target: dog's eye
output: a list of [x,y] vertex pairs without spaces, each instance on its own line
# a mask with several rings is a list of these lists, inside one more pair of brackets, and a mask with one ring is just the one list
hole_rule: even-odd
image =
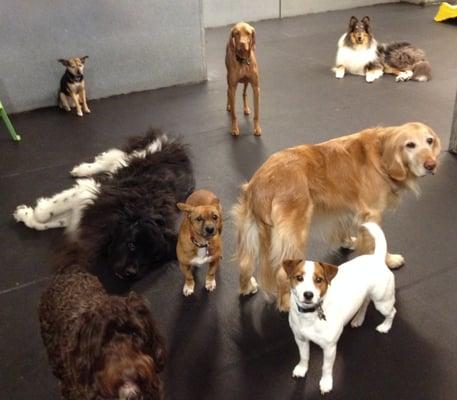
[[434,141],[433,138],[428,138],[427,141],[428,144],[431,145],[432,145]]
[[213,216],[212,214],[212,218],[215,222],[218,218],[218,216],[214,214]]
[[204,219],[200,216],[199,215],[196,219],[197,222],[202,222],[203,220]]
[[315,283],[322,283],[323,281],[324,280],[320,277],[317,277],[314,279]]
[[412,149],[416,147],[416,144],[413,142],[407,142],[406,144],[406,148],[407,147]]
[[297,281],[302,282],[304,279],[302,275],[297,275],[296,278]]
[[135,251],[135,247],[134,243],[130,242],[127,244],[127,246],[130,252],[131,250],[131,252]]

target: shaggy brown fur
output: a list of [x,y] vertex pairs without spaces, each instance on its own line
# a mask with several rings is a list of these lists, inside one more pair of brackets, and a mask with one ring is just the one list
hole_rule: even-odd
[[[384,128],[373,128],[315,145],[302,145],[275,153],[260,167],[248,183],[244,185],[238,203],[233,209],[237,231],[237,257],[240,268],[240,293],[245,295],[257,292],[257,283],[253,276],[256,263],[260,263],[260,278],[263,288],[277,297],[278,309],[288,310],[289,302],[287,278],[281,266],[285,259],[306,259],[305,249],[311,224],[334,243],[343,244],[352,243],[352,234],[357,234],[360,223],[368,221],[381,222],[383,210],[396,204],[403,189],[414,189],[416,178],[435,172],[437,165],[437,157],[441,149],[439,137],[427,126],[420,123],[410,123],[403,125]],[[357,241],[357,248],[362,253],[370,252],[372,244],[368,237],[360,236]],[[386,261],[391,269],[403,265],[403,256],[388,254]]]
[[383,44],[378,46],[379,57],[385,73],[393,74],[397,76],[397,80],[401,81],[410,79],[418,81],[428,81],[432,79],[431,66],[429,62],[428,62],[424,51],[406,42],[393,42],[395,43]]
[[108,296],[98,279],[75,265],[64,267],[56,276],[42,296],[39,311],[42,336],[53,372],[59,381],[63,398],[69,400],[100,400],[104,399],[135,400],[154,400],[163,398],[162,386],[158,373],[163,369],[166,353],[162,338],[157,331],[149,310],[143,298],[133,292],[126,297]]

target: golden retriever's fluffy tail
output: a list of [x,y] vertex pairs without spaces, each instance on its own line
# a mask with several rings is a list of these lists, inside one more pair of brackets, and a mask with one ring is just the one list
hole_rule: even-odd
[[232,214],[236,228],[236,233],[237,247],[235,256],[240,269],[240,294],[245,295],[251,294],[257,292],[257,284],[253,275],[254,271],[259,259],[259,230],[255,219],[248,206],[246,193],[248,184],[244,184],[241,188],[241,193],[236,204],[232,209]]

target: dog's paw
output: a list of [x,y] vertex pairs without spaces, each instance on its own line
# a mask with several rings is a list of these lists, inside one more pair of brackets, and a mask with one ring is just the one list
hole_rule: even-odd
[[210,292],[214,291],[216,288],[216,280],[214,279],[209,279],[211,280],[206,280],[205,284],[205,288]]
[[194,292],[195,283],[189,284],[186,283],[183,288],[183,295],[187,297],[188,296],[192,295]]
[[18,205],[13,215],[13,216],[17,222],[25,222],[32,214],[33,216],[33,210],[32,208],[25,205]]
[[92,174],[91,168],[91,164],[89,163],[83,163],[76,166],[70,171],[70,175],[74,177],[84,177],[88,176]]
[[91,110],[87,107],[82,110],[86,113],[91,113]]
[[380,333],[387,333],[389,332],[391,328],[391,324],[387,324],[384,322],[376,327],[376,331],[378,331]]
[[244,116],[245,115],[250,115],[251,111],[250,111],[249,107],[247,107],[243,109]]
[[254,130],[254,135],[257,136],[261,136],[262,130],[260,126],[258,125],[257,125]]
[[411,79],[413,75],[413,71],[409,70],[407,71],[403,71],[398,74],[396,78],[397,83],[398,82],[402,82],[407,81]]
[[383,75],[383,71],[379,69],[380,70],[377,70],[367,71],[366,76],[366,80],[369,84],[370,83],[378,79]]
[[348,236],[350,237],[345,238],[343,242],[341,244],[341,248],[346,250],[353,251],[356,249],[357,238],[353,236]]
[[337,79],[341,79],[344,78],[345,74],[345,70],[342,68],[336,68],[334,69],[335,75],[335,76]]
[[405,261],[403,256],[399,254],[392,254],[388,253],[386,258],[386,262],[387,266],[391,269],[396,269],[404,265]]
[[239,136],[240,132],[238,126],[234,127],[233,126],[231,132],[232,136]]
[[240,290],[240,294],[244,296],[245,296],[257,293],[258,289],[258,285],[256,279],[253,277],[251,277],[246,289]]
[[82,117],[83,115],[83,114],[82,110],[78,110],[77,113],[78,116]]
[[304,366],[299,363],[299,364],[296,365],[292,373],[292,376],[296,378],[301,378],[305,377],[307,372],[308,368],[307,366]]
[[319,384],[321,394],[325,394],[330,392],[332,390],[333,386],[333,380],[332,376],[323,376],[320,381]]

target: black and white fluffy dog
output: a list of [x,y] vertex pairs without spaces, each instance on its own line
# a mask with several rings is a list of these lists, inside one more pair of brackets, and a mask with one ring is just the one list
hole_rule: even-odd
[[169,138],[159,131],[152,130],[143,137],[131,138],[124,149],[112,149],[97,156],[93,163],[83,163],[73,168],[70,175],[80,178],[73,187],[49,198],[40,198],[34,208],[23,205],[18,206],[14,214],[15,219],[34,229],[41,230],[64,227],[70,240],[77,241],[92,266],[101,266],[108,265],[117,276],[124,279],[135,279],[141,277],[148,270],[176,257],[175,251],[177,240],[176,220],[178,215],[177,203],[184,201],[194,188],[194,178],[192,165],[186,146],[177,140]]
[[396,75],[396,81],[405,81],[410,80],[423,81],[427,81],[431,79],[431,67],[425,56],[424,51],[406,42],[394,42],[386,44],[378,44],[373,35],[370,18],[366,15],[360,22],[356,17],[352,16],[349,22],[348,31],[341,36],[338,42],[338,47],[335,66],[332,69],[335,74],[336,78],[340,79],[344,77],[346,73],[365,76],[366,82],[372,82],[380,77],[385,73]]

